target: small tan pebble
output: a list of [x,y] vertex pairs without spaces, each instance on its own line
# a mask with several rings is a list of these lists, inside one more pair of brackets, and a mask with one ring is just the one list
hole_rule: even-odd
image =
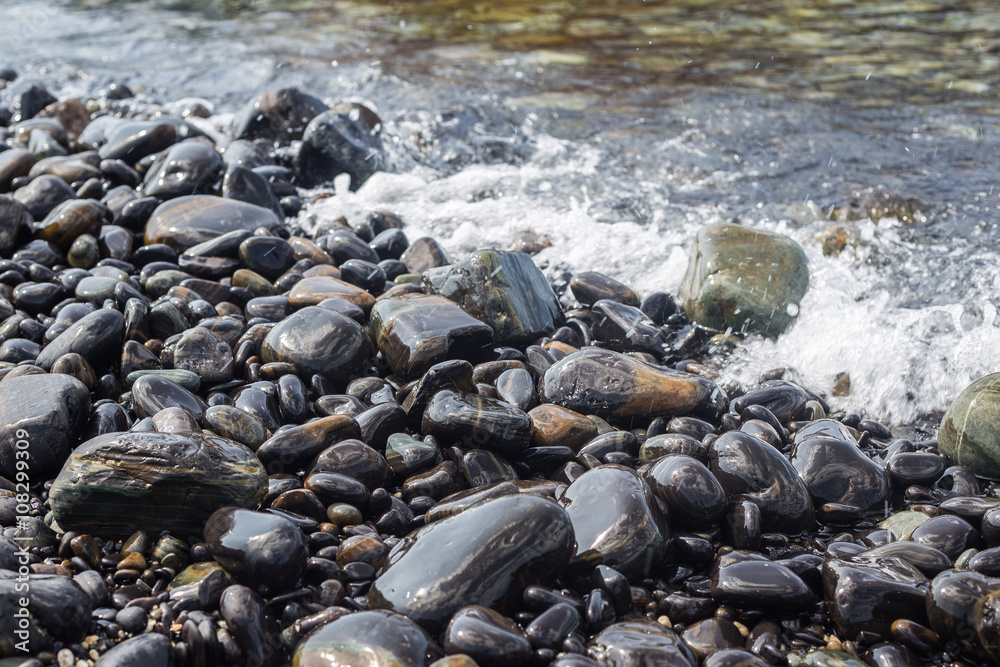
[[825,256],[829,256],[839,254],[848,245],[850,238],[847,229],[839,225],[830,227],[820,235],[820,240],[822,244],[822,251]]
[[844,397],[850,395],[851,387],[851,381],[849,373],[839,373],[834,380],[834,386],[831,394],[835,397]]
[[57,662],[59,667],[74,667],[76,660],[71,650],[67,648],[62,648],[57,654]]
[[141,572],[147,568],[147,564],[146,560],[141,553],[137,553],[133,552],[126,555],[124,559],[118,563],[116,568],[118,571],[127,569],[134,570]]
[[749,634],[749,630],[746,626],[741,623],[737,621],[733,621],[734,625],[740,633],[742,637],[746,638]]
[[827,644],[826,648],[831,650],[844,651],[844,646],[840,639],[834,635],[829,635],[825,637]]
[[670,619],[667,615],[662,615],[657,618],[657,623],[664,626],[668,628],[672,628],[672,623]]
[[100,656],[99,652],[98,651],[94,649],[90,649],[88,653],[89,657],[94,661],[98,660]]

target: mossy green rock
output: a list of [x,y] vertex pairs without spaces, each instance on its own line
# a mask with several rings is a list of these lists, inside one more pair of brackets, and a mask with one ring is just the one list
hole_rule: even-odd
[[948,409],[942,421],[938,436],[939,449],[951,458],[956,464],[964,466],[978,476],[993,480],[1000,480],[1000,373],[994,373],[978,379],[961,392]]
[[697,235],[679,292],[679,300],[687,315],[699,324],[721,330],[729,328],[773,336],[781,334],[791,325],[798,313],[800,301],[808,289],[809,275],[806,254],[794,240],[782,235],[735,225],[713,224],[702,228]]
[[552,333],[564,320],[558,299],[542,273],[527,254],[520,252],[508,252],[491,249],[480,249],[440,274],[429,276],[433,285],[441,295],[457,303],[469,314],[493,327],[498,345],[520,345]]
[[89,440],[74,451],[53,484],[49,496],[56,520],[63,529],[109,537],[125,537],[140,529],[155,533],[166,530],[182,535],[200,534],[205,523],[215,510],[230,505],[254,509],[265,497],[268,483],[266,472],[252,451],[239,443],[207,433],[174,434],[149,432],[108,433]]

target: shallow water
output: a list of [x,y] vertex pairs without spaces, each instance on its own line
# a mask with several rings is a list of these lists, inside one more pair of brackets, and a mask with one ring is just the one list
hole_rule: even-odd
[[[535,257],[558,282],[577,269],[600,269],[644,291],[677,291],[690,241],[702,223],[730,220],[790,234],[802,244],[811,260],[812,284],[795,327],[776,341],[749,339],[722,375],[749,382],[768,369],[783,367],[813,389],[829,392],[838,373],[849,373],[852,393],[833,404],[901,425],[938,413],[974,378],[1000,369],[1000,278],[997,177],[1000,8],[991,2],[701,1],[491,3],[437,2],[77,2],[57,4],[0,0],[5,26],[0,61],[45,82],[58,94],[91,95],[117,80],[139,91],[136,110],[189,95],[207,98],[219,112],[206,126],[223,136],[230,115],[259,90],[295,84],[328,100],[363,100],[382,115],[394,165],[358,191],[320,200],[303,214],[308,221],[342,214],[357,220],[374,208],[396,209],[407,221],[411,240],[424,231],[442,240],[454,257],[487,243],[505,248],[525,228],[546,235],[553,245]],[[823,256],[820,236],[835,223],[845,228],[850,243],[839,255]]]

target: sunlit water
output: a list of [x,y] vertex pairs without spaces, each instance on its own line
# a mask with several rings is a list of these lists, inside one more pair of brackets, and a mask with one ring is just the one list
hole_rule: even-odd
[[[255,92],[294,84],[328,100],[361,100],[381,113],[393,165],[354,194],[344,188],[306,208],[303,223],[344,215],[356,222],[376,207],[395,210],[408,222],[408,236],[433,235],[456,257],[483,245],[507,248],[524,229],[546,236],[552,245],[535,257],[558,285],[575,270],[594,269],[619,278],[643,292],[678,289],[693,234],[706,222],[732,221],[789,234],[804,247],[811,261],[811,286],[794,327],[776,341],[750,338],[722,371],[724,379],[748,382],[779,366],[813,389],[829,393],[838,373],[850,374],[851,393],[831,403],[901,425],[939,413],[972,379],[1000,369],[1000,275],[997,90],[1000,85],[1000,9],[989,2],[920,2],[774,1],[594,2],[472,3],[454,1],[337,3],[220,2],[212,4],[79,2],[59,5],[1,0],[0,60],[64,95],[92,95],[117,80],[139,91],[137,110],[186,96],[206,97],[218,113],[204,125],[224,144],[228,118]],[[837,223],[847,232],[848,245],[839,254],[823,255],[821,236]]]

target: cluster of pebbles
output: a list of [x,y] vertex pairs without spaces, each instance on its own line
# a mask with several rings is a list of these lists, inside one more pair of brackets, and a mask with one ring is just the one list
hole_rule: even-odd
[[0,511],[0,665],[199,666],[469,665],[906,666],[1000,664],[1000,500],[995,487],[949,460],[932,441],[899,440],[879,422],[832,411],[823,397],[776,374],[753,387],[717,386],[709,363],[733,338],[690,322],[666,292],[640,296],[609,276],[581,272],[557,293],[525,252],[482,250],[454,263],[432,238],[408,239],[400,216],[376,211],[365,220],[320,222],[308,233],[299,226],[300,190],[348,172],[355,188],[382,164],[378,118],[359,104],[333,107],[293,89],[261,94],[238,118],[223,150],[184,118],[160,113],[126,119],[107,112],[124,87],[113,88],[101,104],[55,99],[42,86],[14,80],[7,88],[0,150]]

